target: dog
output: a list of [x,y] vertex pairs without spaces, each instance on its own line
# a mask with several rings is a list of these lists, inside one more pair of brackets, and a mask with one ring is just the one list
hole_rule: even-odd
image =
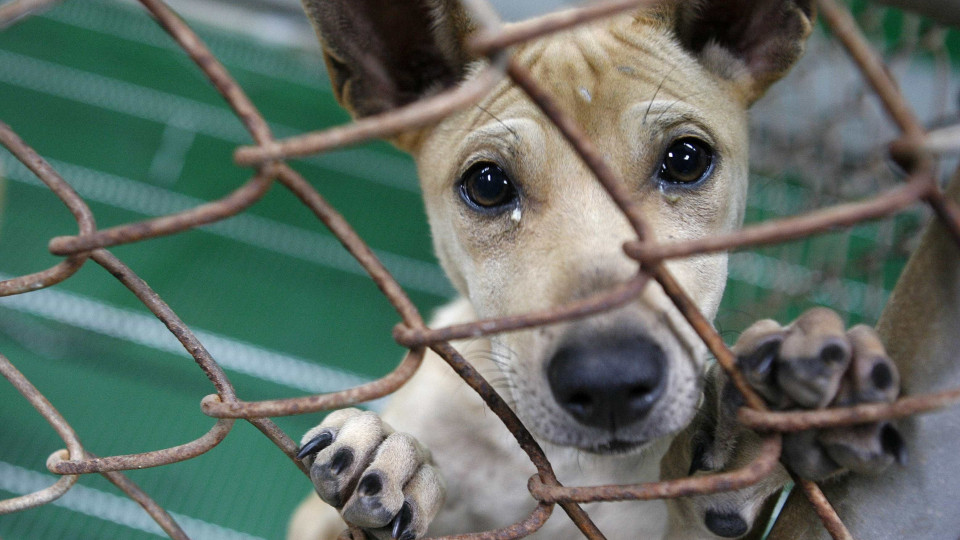
[[[657,241],[681,241],[736,229],[743,220],[748,177],[747,110],[801,55],[814,18],[811,0],[700,0],[664,3],[558,33],[516,47],[512,54],[584,129],[628,187]],[[720,369],[707,367],[705,346],[657,284],[651,282],[637,300],[613,311],[572,322],[454,344],[475,367],[490,378],[546,452],[562,482],[569,485],[641,483],[731,469],[749,461],[759,449],[759,435],[739,427],[733,418],[741,399]],[[432,324],[442,326],[551,308],[591,295],[632,278],[638,268],[621,250],[634,235],[628,221],[559,133],[519,88],[504,80],[476,106],[392,140],[415,158],[437,258],[461,297],[439,311]],[[336,411],[303,436],[299,454],[318,492],[297,509],[288,531],[291,539],[335,539],[350,521],[374,538],[401,540],[498,528],[523,518],[534,508],[525,481],[536,471],[502,424],[438,357],[429,352],[419,372],[391,400],[383,415],[352,409]],[[335,95],[354,117],[374,116],[475,77],[484,61],[471,56],[465,43],[474,26],[458,0],[303,0],[317,30]],[[786,326],[766,319],[747,329],[733,348],[749,381],[773,408],[809,408],[894,399],[899,391],[898,373],[872,328],[845,329],[839,315],[815,308]],[[735,538],[751,534],[765,501],[789,480],[783,468],[756,485],[739,491],[676,500],[583,505],[601,529],[612,538]],[[903,456],[902,439],[888,423],[860,428],[825,430],[786,437],[784,459],[796,473],[811,480],[882,469]],[[706,316],[715,317],[727,276],[725,253],[668,261],[667,267]],[[564,539],[581,537],[569,519],[553,518],[536,533],[537,538]]]

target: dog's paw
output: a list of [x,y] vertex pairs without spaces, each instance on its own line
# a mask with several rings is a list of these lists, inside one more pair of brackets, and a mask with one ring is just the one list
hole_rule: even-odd
[[374,413],[350,408],[331,413],[322,423],[305,434],[297,456],[309,470],[310,477],[321,499],[337,509],[345,521],[362,528],[370,535],[381,540],[413,540],[424,536],[429,525],[443,502],[445,485],[439,471],[433,466],[429,451],[410,435],[394,431]]
[[[783,327],[770,320],[758,322],[746,331],[732,348],[737,357],[740,368],[751,385],[775,410],[818,409],[830,406],[848,406],[861,403],[892,402],[899,393],[899,374],[873,329],[862,325],[846,330],[840,317],[832,311],[817,307],[806,312],[790,325]],[[783,461],[793,472],[806,479],[821,480],[847,470],[859,473],[879,473],[895,461],[905,461],[905,446],[899,433],[889,422],[793,433],[784,435]],[[721,414],[731,414],[737,399],[728,399]],[[736,391],[725,388],[727,398]]]
[[[899,392],[899,375],[873,329],[861,325],[846,330],[840,317],[830,310],[818,308],[806,312],[785,328],[772,320],[760,321],[746,330],[732,348],[745,379],[773,410],[819,409],[829,406],[847,406],[861,403],[894,401]],[[887,422],[784,434],[782,460],[788,468],[804,479],[821,480],[847,471],[878,474],[895,461],[903,462],[905,458],[904,444],[897,430]],[[744,403],[743,397],[716,363],[707,373],[703,406],[691,426],[688,447],[679,450],[688,454],[689,475],[729,471],[746,465],[756,457],[762,443],[759,436],[737,422],[737,411]],[[764,501],[781,489],[790,478],[782,468],[755,485],[736,491],[687,498],[675,504],[688,528],[698,529],[692,536],[703,536],[704,529],[716,537],[737,538],[752,530],[763,509]]]

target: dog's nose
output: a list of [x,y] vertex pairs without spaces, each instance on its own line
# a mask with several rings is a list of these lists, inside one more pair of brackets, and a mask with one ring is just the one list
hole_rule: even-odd
[[666,363],[663,351],[656,343],[643,336],[615,337],[595,336],[586,341],[582,340],[563,346],[553,357],[547,367],[548,380],[556,401],[578,421],[585,425],[610,430],[625,427],[644,418],[662,394],[666,385]]

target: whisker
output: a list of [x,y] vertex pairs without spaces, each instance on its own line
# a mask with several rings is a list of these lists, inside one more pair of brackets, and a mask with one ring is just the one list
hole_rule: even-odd
[[658,115],[657,120],[657,124],[661,121],[664,115],[668,112],[678,103],[686,100],[699,94],[701,92],[694,92],[681,97],[676,99],[666,108]]
[[676,66],[673,66],[660,82],[657,87],[654,93],[649,102],[643,118],[642,120],[642,124],[646,125],[647,118],[654,102],[657,96],[665,83],[676,68]]
[[498,117],[483,106],[478,104],[476,108],[488,115],[495,120],[513,135],[516,141],[520,142],[520,137],[516,131],[505,123]]

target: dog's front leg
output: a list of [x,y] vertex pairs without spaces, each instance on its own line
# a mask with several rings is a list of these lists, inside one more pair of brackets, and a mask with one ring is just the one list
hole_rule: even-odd
[[405,433],[396,432],[376,414],[355,409],[344,409],[332,413],[319,425],[304,435],[298,456],[307,467],[316,490],[322,500],[339,511],[344,520],[362,528],[375,538],[406,540],[423,537],[429,524],[443,503],[445,483],[433,464],[430,452],[411,436]]
[[[817,308],[808,311],[787,327],[770,320],[759,321],[744,332],[732,349],[737,356],[738,366],[753,387],[774,410],[811,409],[874,402],[892,402],[899,393],[899,375],[874,330],[862,325],[847,330],[837,314],[827,309]],[[848,472],[877,474],[893,463],[905,461],[905,448],[899,432],[888,421],[856,426],[803,431],[784,435],[782,461],[791,470],[804,479],[821,480]],[[689,464],[688,473],[724,471],[743,466],[756,457],[760,442],[759,436],[736,422],[736,410],[743,405],[743,398],[720,368],[715,365],[709,371],[703,408],[687,433],[675,443],[673,460]],[[765,499],[780,489],[788,478],[784,471],[779,471],[758,484],[735,492],[689,498],[673,504],[675,529],[685,530],[683,538],[712,537],[706,533],[726,538],[742,537],[749,532],[761,511]],[[664,467],[668,476],[678,476],[679,463]],[[690,531],[697,528],[704,531],[700,535]]]

